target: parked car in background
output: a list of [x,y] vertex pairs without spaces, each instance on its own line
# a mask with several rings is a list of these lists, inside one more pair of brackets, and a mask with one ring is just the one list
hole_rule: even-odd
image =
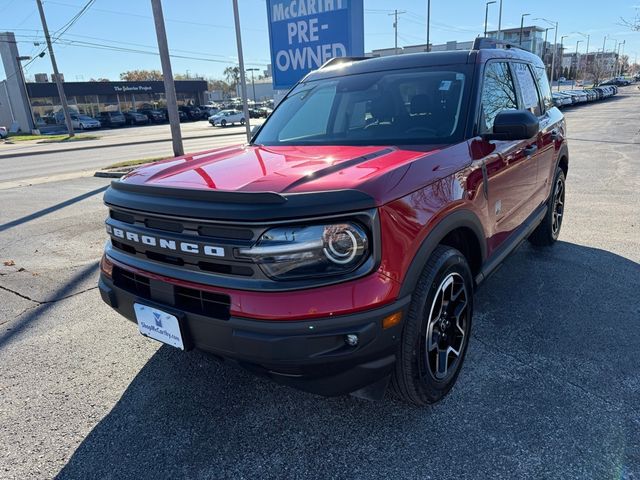
[[[179,109],[178,111],[179,119],[180,122],[184,122],[188,120],[188,116],[187,113],[182,110]],[[166,108],[161,110],[164,114],[168,121],[169,117],[168,111]]]
[[199,107],[187,106],[179,106],[178,109],[186,114],[188,120],[193,121],[200,120],[204,117],[203,116],[202,112]]
[[96,119],[100,122],[102,126],[113,127],[120,127],[126,125],[126,118],[121,112],[117,111],[113,111],[111,112],[100,112]]
[[90,129],[96,129],[102,127],[101,122],[93,118],[86,115],[79,114],[79,115],[75,114],[71,114],[71,119],[73,128],[81,130]]
[[0,126],[0,139],[3,139],[7,137],[8,135],[8,131],[6,127],[2,126],[1,128]]
[[214,115],[220,111],[220,108],[212,106],[206,105],[199,107],[201,111],[203,114],[203,118],[209,119],[208,118],[213,115]]
[[214,115],[209,118],[209,123],[213,126],[219,126],[224,127],[238,123],[241,125],[245,125],[245,120],[243,112],[237,110],[233,110],[224,110]]
[[144,125],[149,123],[149,119],[148,116],[140,112],[134,111],[123,112],[124,116],[128,125]]
[[260,118],[262,117],[262,113],[259,109],[255,108],[248,108],[249,116],[249,118]]
[[149,120],[154,123],[161,123],[166,122],[167,118],[164,112],[160,110],[156,109],[143,109],[137,111],[140,113],[146,115]]
[[260,113],[260,117],[265,118],[266,118],[270,115],[273,110],[273,109],[267,106],[263,106],[258,109]]

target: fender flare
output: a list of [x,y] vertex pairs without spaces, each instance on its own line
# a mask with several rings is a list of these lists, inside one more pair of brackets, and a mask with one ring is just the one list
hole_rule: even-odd
[[460,209],[449,214],[437,223],[431,230],[420,246],[409,267],[403,280],[399,295],[400,298],[411,294],[415,287],[427,261],[431,254],[446,235],[458,228],[463,227],[470,229],[475,235],[480,246],[482,265],[486,261],[487,255],[486,237],[482,224],[476,214],[467,209]]
[[568,171],[569,159],[569,152],[567,142],[563,142],[558,151],[558,152],[556,160],[556,170],[559,166],[561,158],[565,157],[567,161],[567,169]]

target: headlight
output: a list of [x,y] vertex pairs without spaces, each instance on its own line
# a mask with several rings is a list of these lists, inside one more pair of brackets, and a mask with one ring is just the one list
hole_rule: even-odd
[[369,239],[363,227],[354,223],[346,222],[342,223],[319,225],[282,227],[274,228],[265,232],[253,247],[239,250],[240,255],[250,258],[261,267],[265,274],[272,278],[282,280],[322,277],[346,274],[356,270],[370,255]]

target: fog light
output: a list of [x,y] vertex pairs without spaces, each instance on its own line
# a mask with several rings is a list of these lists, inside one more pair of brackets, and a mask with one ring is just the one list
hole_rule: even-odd
[[357,346],[358,342],[358,336],[355,334],[349,334],[345,336],[345,343],[350,346]]

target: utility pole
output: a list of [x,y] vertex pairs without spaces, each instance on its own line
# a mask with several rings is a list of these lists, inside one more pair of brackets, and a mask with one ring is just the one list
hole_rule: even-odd
[[68,105],[61,78],[58,69],[53,49],[42,3],[42,0],[36,0],[40,16],[51,61],[55,77],[55,80],[64,115],[69,137],[74,137],[74,132]]
[[249,143],[251,139],[251,134],[250,119],[248,110],[246,82],[243,55],[241,36],[238,4],[238,0],[233,0],[233,6],[235,26],[237,46],[239,65],[243,104],[243,110],[244,114],[247,140]]
[[500,40],[501,34],[501,24],[502,14],[503,4],[503,0],[500,0],[499,3],[499,14],[498,25],[497,36],[497,40]]
[[184,155],[184,151],[181,133],[175,87],[170,59],[163,14],[161,0],[151,0],[157,38],[162,68],[166,100],[173,146],[173,151],[175,156],[180,156]]
[[494,4],[497,2],[494,0],[492,1],[490,1],[486,2],[485,12],[484,31],[484,36],[486,39],[487,35],[488,13],[488,9],[490,4]]
[[[620,66],[619,75],[621,76],[623,74],[624,62],[620,56]],[[623,40],[622,45],[622,55],[624,55],[624,49],[626,42],[626,40]]]
[[431,51],[430,42],[430,20],[431,0],[427,0],[427,15],[426,19],[427,21],[426,30],[427,50],[425,51],[429,52]]
[[393,14],[387,14],[390,16],[394,16],[394,24],[393,22],[395,41],[394,43],[395,47],[395,55],[398,55],[398,15],[406,13],[405,11],[399,11],[396,9]]

